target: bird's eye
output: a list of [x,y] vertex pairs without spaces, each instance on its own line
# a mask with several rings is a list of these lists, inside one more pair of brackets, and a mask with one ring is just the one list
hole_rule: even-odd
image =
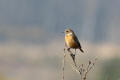
[[68,32],[70,31],[65,31]]

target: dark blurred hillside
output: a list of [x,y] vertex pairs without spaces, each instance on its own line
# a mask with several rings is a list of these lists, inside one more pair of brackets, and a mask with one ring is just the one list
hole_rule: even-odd
[[119,58],[115,58],[108,61],[105,61],[103,65],[102,66],[102,72],[100,77],[102,78],[99,80],[106,80],[104,79],[115,80],[119,80],[120,78],[120,73],[119,75],[120,71],[120,62],[119,64],[120,60]]
[[[53,35],[61,32],[68,26],[69,26],[76,31],[78,36],[80,36],[80,38],[84,40],[88,40],[94,42],[99,42],[110,41],[120,43],[119,41],[120,37],[117,36],[119,36],[120,24],[119,25],[120,19],[120,8],[119,10],[120,4],[119,6],[120,2],[119,0],[74,0],[76,1],[70,0],[0,0],[0,28],[5,26],[13,28],[15,28],[10,26],[16,26],[17,29],[21,28],[20,30],[24,29],[24,27],[28,26],[32,27],[36,26],[41,29],[45,29],[43,30],[47,34],[45,37]],[[1,38],[8,39],[6,38],[5,37],[6,33],[4,32],[0,32],[2,34]],[[26,28],[28,28],[27,32],[29,29],[29,27]],[[44,41],[46,38],[43,39],[43,40]],[[14,34],[18,35],[15,33],[14,33]]]

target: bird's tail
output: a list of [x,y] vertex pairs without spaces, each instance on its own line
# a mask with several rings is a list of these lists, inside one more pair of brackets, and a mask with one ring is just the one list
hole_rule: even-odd
[[85,52],[81,49],[83,48],[79,48],[82,53],[83,53]]
[[75,60],[75,54],[70,54],[72,58],[75,65],[76,66],[77,66]]

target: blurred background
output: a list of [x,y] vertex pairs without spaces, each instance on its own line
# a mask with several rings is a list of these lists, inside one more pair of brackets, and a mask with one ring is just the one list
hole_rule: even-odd
[[[93,60],[94,58],[98,58],[95,68],[88,75],[87,80],[120,80],[120,23],[120,0],[0,0],[0,80],[61,80],[62,76],[62,65],[64,42],[64,34],[62,33],[64,29],[69,28],[73,29],[78,37],[85,52],[83,55],[78,49],[76,58],[78,64],[83,64],[81,63],[87,64],[89,60]],[[65,80],[80,80],[80,76],[76,72],[72,70],[70,63],[72,63],[71,59],[68,54],[66,59],[65,72]]]

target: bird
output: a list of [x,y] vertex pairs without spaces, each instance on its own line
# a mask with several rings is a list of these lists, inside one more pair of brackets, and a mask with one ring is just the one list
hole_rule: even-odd
[[[76,65],[75,59],[76,49],[79,49],[83,54],[84,52],[78,39],[73,30],[69,28],[67,28],[67,30],[66,28],[64,32],[65,34],[65,46],[66,46],[68,51],[69,51],[75,65],[76,67]],[[74,54],[69,50],[72,49],[70,48],[75,49],[75,54]]]

